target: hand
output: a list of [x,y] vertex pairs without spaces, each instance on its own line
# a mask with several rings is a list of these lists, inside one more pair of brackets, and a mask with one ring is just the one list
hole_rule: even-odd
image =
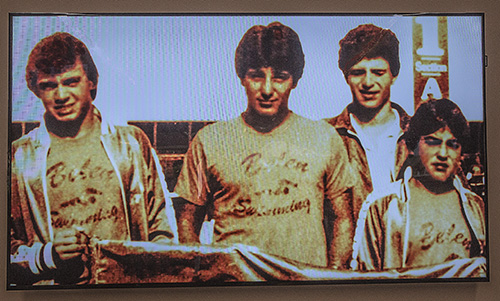
[[57,264],[65,263],[71,260],[83,260],[82,255],[87,254],[89,240],[88,236],[80,229],[68,229],[57,233],[54,239],[53,244],[53,256],[57,266]]

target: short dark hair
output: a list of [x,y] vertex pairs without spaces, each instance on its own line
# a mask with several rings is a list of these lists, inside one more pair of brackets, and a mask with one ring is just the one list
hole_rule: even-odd
[[380,57],[384,58],[389,63],[391,72],[393,76],[397,76],[400,70],[399,51],[399,41],[396,36],[391,30],[381,28],[372,24],[363,24],[349,31],[343,39],[338,42],[340,46],[338,63],[339,67],[343,72],[345,77],[347,78],[349,70],[356,64],[365,58],[370,59]]
[[470,131],[468,123],[460,108],[455,103],[448,99],[442,98],[444,99],[433,99],[422,103],[418,108],[414,115],[411,119],[407,131],[404,135],[406,144],[409,150],[415,151],[419,141],[422,136],[428,135],[433,133],[444,127],[448,126],[451,132],[462,146],[462,151],[467,150],[470,136]]
[[236,50],[235,61],[236,72],[239,78],[243,79],[250,68],[255,69],[259,69],[263,67],[270,67],[284,71],[288,71],[292,75],[293,83],[297,84],[303,73],[305,62],[303,50],[297,33],[290,28],[278,22],[273,22],[267,26],[257,25],[250,28],[243,36]]
[[[37,43],[29,55],[28,62],[26,68],[26,80],[28,88],[38,96],[38,88],[36,84],[38,79],[38,73],[42,73],[50,75],[60,74],[73,67],[78,59],[82,64],[85,72],[89,80],[93,82],[97,86],[98,78],[98,71],[88,49],[85,44],[71,34],[64,32],[58,32],[44,38]],[[95,87],[91,92],[92,99],[95,99],[97,91]]]

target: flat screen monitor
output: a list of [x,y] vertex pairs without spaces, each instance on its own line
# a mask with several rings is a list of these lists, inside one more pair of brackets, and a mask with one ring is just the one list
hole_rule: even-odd
[[9,229],[7,283],[8,290],[67,289],[114,287],[267,285],[286,284],[357,284],[389,282],[489,281],[487,217],[485,89],[484,14],[10,14],[10,18],[9,135]]

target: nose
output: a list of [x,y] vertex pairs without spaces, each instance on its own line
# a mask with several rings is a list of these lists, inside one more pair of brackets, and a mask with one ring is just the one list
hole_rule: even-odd
[[446,159],[448,156],[448,145],[447,147],[446,143],[441,143],[440,147],[438,151],[438,158],[442,159]]
[[261,87],[261,94],[263,98],[267,100],[270,99],[273,93],[273,88],[272,75],[270,72],[266,72],[264,81]]
[[370,72],[366,72],[368,73],[364,76],[362,83],[364,87],[368,87],[368,88],[373,86],[374,84],[374,80],[373,76]]
[[65,102],[68,98],[67,92],[65,87],[61,85],[60,85],[55,89],[55,93],[54,97],[56,102]]

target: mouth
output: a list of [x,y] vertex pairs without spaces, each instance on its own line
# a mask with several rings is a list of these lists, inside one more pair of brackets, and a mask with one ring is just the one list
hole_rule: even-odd
[[449,166],[448,164],[444,163],[434,163],[431,165],[433,165],[436,171],[442,172],[446,172],[448,170]]
[[55,111],[60,115],[68,115],[72,113],[72,109],[74,105],[74,103],[69,104],[59,105],[54,106]]
[[365,100],[371,100],[380,92],[376,91],[372,91],[360,90],[361,95],[363,96]]
[[275,101],[276,100],[259,100],[259,106],[266,109],[272,108]]

